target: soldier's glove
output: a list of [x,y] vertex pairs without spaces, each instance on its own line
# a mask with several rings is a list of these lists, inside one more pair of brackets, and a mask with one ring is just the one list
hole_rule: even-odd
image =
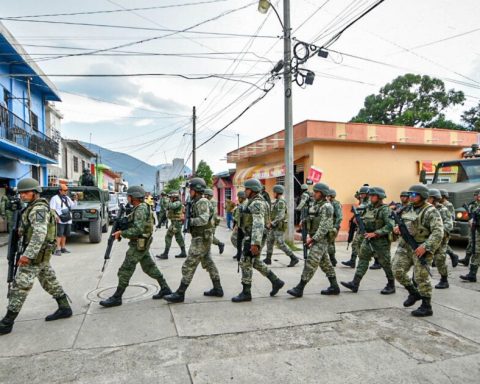
[[255,256],[259,255],[260,251],[260,249],[258,245],[251,245],[250,250],[251,254]]
[[21,256],[18,261],[18,265],[19,267],[23,267],[28,265],[32,262],[31,261],[28,257],[24,256]]

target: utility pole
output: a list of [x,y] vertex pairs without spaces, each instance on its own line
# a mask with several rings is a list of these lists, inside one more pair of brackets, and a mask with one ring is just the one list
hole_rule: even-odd
[[193,122],[192,141],[192,176],[195,176],[196,172],[196,108],[197,107],[193,106],[193,116],[192,120]]
[[291,55],[291,37],[290,14],[290,0],[283,0],[284,16],[283,20],[284,34],[284,61],[285,65],[284,78],[284,116],[285,132],[284,143],[285,149],[285,194],[287,199],[288,219],[287,239],[292,241],[294,237],[294,154],[293,131],[293,116],[292,93]]

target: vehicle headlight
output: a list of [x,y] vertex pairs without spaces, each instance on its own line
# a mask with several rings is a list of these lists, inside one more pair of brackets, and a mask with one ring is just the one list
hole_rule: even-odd
[[88,211],[90,212],[88,213],[96,214],[97,212],[97,210],[96,209],[92,209]]

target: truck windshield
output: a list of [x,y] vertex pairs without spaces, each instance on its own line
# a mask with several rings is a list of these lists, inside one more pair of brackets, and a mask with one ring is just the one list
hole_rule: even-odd
[[476,182],[480,182],[480,162],[464,162],[452,163],[450,162],[445,164],[440,163],[437,168],[433,182],[436,183],[452,183],[469,182],[473,183]]

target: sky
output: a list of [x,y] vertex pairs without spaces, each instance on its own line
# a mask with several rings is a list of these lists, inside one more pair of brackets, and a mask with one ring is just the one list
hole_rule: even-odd
[[[265,15],[257,11],[257,1],[241,0],[93,0],[73,1],[1,0],[0,19],[59,89],[63,101],[56,106],[64,115],[61,131],[64,137],[89,141],[113,150],[127,153],[153,165],[170,162],[177,157],[188,159],[191,165],[192,109],[196,105],[197,145],[201,144],[233,120],[260,96],[266,96],[220,134],[198,149],[196,161],[205,160],[216,173],[235,166],[225,161],[226,153],[283,128],[283,81],[277,78],[270,92],[269,72],[283,56],[282,28],[272,9]],[[458,122],[462,111],[478,104],[480,97],[480,49],[478,43],[480,35],[480,2],[476,0],[386,0],[345,32],[330,48],[340,53],[331,53],[328,58],[313,57],[300,67],[316,72],[314,84],[302,87],[293,84],[293,123],[308,119],[347,122],[359,111],[366,96],[377,92],[384,84],[405,73],[423,74],[444,79],[447,89],[463,90],[467,96],[465,104],[447,111],[447,117]],[[377,0],[291,0],[291,20],[293,45],[299,40],[320,46]],[[271,0],[282,17],[283,1]],[[114,77],[77,77],[85,75],[118,75]],[[70,23],[100,24],[105,26],[75,25]]]

